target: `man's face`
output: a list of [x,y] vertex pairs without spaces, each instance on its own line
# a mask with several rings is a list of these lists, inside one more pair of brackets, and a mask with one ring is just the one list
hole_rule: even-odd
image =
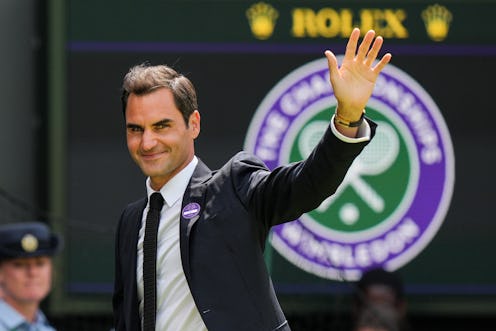
[[381,304],[386,305],[395,306],[397,302],[396,297],[394,290],[390,287],[385,285],[378,284],[374,284],[367,287],[366,293],[368,300],[373,304]]
[[39,257],[19,258],[5,260],[0,263],[0,286],[2,287],[4,300],[13,306],[32,303],[38,304],[47,296],[51,288],[52,276],[52,261],[50,257],[46,256]]
[[194,155],[194,140],[200,132],[200,116],[197,110],[189,117],[189,125],[187,126],[180,112],[175,105],[173,96],[170,90],[166,88],[160,88],[150,93],[143,95],[130,94],[127,102],[126,113],[127,146],[131,156],[145,175],[150,177],[152,188],[158,190],[175,175],[183,169],[192,159]]

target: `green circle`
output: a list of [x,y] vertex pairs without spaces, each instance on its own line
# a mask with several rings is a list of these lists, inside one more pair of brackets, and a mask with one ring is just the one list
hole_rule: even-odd
[[[371,229],[390,217],[405,196],[409,183],[411,171],[410,158],[406,143],[393,123],[385,116],[375,109],[367,107],[367,115],[375,121],[388,123],[398,138],[399,147],[397,156],[387,169],[380,173],[372,175],[360,174],[360,179],[384,201],[383,209],[379,211],[375,210],[361,197],[352,184],[344,182],[342,191],[327,209],[323,211],[314,210],[306,214],[316,222],[333,230],[348,233]],[[306,122],[298,131],[290,149],[290,162],[295,162],[303,159],[307,155],[302,155],[297,143],[306,127],[315,121],[329,121],[329,117],[335,110],[335,106],[323,110],[317,113]],[[344,207],[349,209],[353,218],[357,217],[356,221],[352,219],[351,221],[342,220],[340,214]],[[312,136],[312,141],[318,142]],[[358,215],[354,212],[358,211]]]

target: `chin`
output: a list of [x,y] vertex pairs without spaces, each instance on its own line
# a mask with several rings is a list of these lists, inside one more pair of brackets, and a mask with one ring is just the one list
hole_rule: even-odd
[[161,177],[165,175],[169,172],[168,169],[168,167],[162,166],[150,167],[152,166],[145,166],[147,167],[142,167],[141,169],[144,174],[149,177]]
[[39,302],[43,300],[48,294],[47,292],[39,292],[35,293],[30,293],[28,294],[24,297],[24,301],[29,302]]
[[50,289],[45,287],[42,288],[32,289],[25,290],[23,297],[26,301],[31,301],[33,300],[38,301],[44,299],[48,294]]

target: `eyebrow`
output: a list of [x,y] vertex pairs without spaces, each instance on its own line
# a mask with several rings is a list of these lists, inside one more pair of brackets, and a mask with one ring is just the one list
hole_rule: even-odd
[[174,121],[170,119],[164,119],[162,120],[161,120],[157,122],[152,124],[152,126],[157,126],[166,125]]
[[[164,119],[162,120],[161,120],[152,124],[153,127],[164,125],[166,125],[174,121],[171,119]],[[137,124],[129,123],[125,127],[130,129],[133,128],[142,128],[142,126]]]

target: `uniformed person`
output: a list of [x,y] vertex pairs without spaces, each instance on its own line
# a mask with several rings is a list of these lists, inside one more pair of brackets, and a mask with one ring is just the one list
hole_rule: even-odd
[[50,292],[52,280],[52,256],[59,251],[61,244],[60,238],[49,229],[43,222],[30,222],[28,223],[20,223],[0,225],[0,331],[54,331],[53,327],[49,324],[45,316],[40,309],[40,303]]

